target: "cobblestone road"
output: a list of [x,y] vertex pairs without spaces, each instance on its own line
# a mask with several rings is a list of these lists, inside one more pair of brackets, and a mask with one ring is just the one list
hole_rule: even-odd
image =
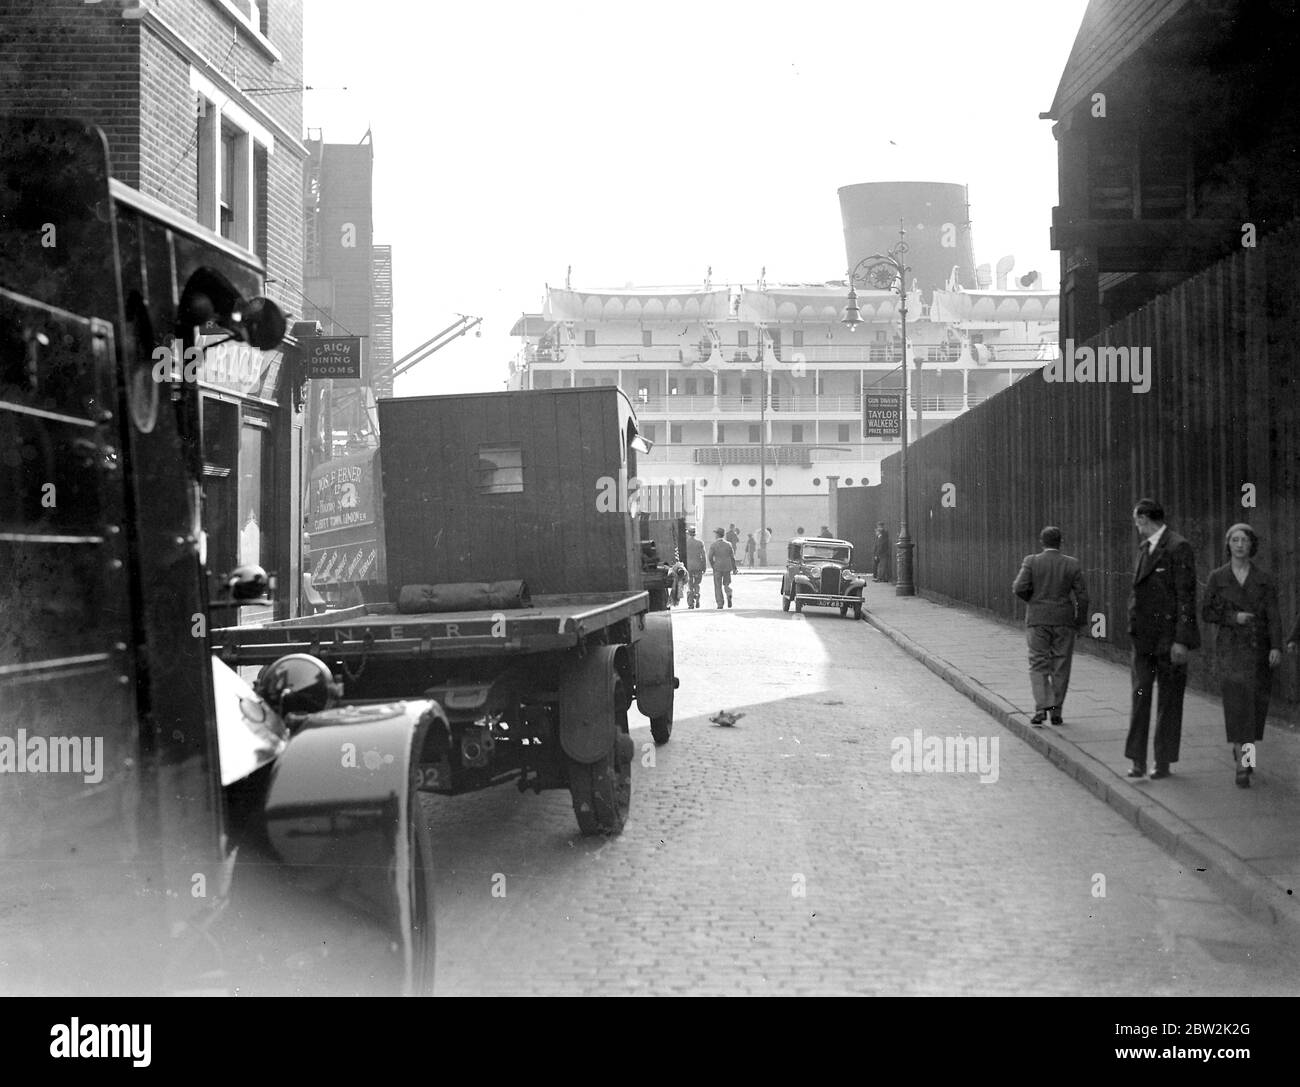
[[[428,798],[439,866],[437,991],[441,994],[1294,994],[1300,990],[1300,965],[1294,950],[1228,905],[1196,874],[1184,870],[1136,830],[870,627],[823,609],[781,614],[775,576],[740,576],[734,611],[677,611],[674,619],[679,678],[674,739],[656,750],[644,719],[632,714],[637,748],[631,817],[621,838],[596,841],[578,835],[567,792],[522,796],[510,786],[458,798]],[[978,772],[900,772],[891,767],[919,728],[923,737],[984,737],[986,758],[997,740],[996,781],[981,782]],[[721,709],[746,714],[733,729],[717,727],[707,717]]]

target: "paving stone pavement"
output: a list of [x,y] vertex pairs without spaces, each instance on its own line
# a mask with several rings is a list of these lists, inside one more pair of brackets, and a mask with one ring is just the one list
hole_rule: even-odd
[[[437,844],[438,994],[628,995],[1001,994],[1295,994],[1300,973],[1292,948],[1142,836],[1130,824],[873,628],[822,609],[782,614],[776,577],[748,573],[736,579],[736,609],[674,612],[680,686],[673,741],[655,749],[643,718],[633,715],[637,747],[631,816],[621,837],[593,840],[578,835],[567,792],[522,796],[511,785],[463,797],[425,797]],[[984,738],[986,754],[997,753],[996,782],[968,772],[899,772],[890,766],[918,728],[927,736]],[[716,727],[707,718],[721,709],[745,713],[734,728]]]
[[1225,736],[1221,701],[1198,691],[1185,692],[1181,754],[1170,779],[1127,779],[1129,763],[1122,753],[1127,732],[1131,689],[1128,668],[1076,650],[1062,727],[1030,725],[1034,707],[1030,691],[1024,631],[972,610],[915,597],[897,597],[889,586],[871,593],[868,621],[955,686],[1127,818],[1171,854],[1206,873],[1235,904],[1265,922],[1283,927],[1291,941],[1300,941],[1300,737],[1291,727],[1271,721],[1257,749],[1259,761],[1250,790],[1235,787],[1233,758]]

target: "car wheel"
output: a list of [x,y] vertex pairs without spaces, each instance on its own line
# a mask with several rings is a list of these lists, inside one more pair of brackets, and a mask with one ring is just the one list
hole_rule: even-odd
[[782,592],[782,610],[787,613],[790,609],[791,602],[790,598],[786,596]]
[[804,607],[803,602],[796,600],[794,604],[795,611],[801,613]]
[[862,615],[863,607],[861,603],[855,603],[853,606],[853,614],[855,620],[862,620]]
[[839,613],[841,618],[846,617],[848,612],[848,605],[841,605],[839,608]]

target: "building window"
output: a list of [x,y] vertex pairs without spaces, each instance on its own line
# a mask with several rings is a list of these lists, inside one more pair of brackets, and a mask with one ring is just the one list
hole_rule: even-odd
[[798,348],[802,348],[804,345],[804,334],[803,330],[793,330],[792,335],[792,339],[793,347]]
[[725,424],[717,424],[717,444],[724,444],[726,439],[725,434]]
[[653,336],[651,330],[642,329],[642,342],[644,347],[651,347],[653,344]]
[[748,428],[749,434],[749,443],[758,444],[761,440],[761,429],[759,424],[750,424]]
[[738,337],[737,342],[739,348],[747,348],[749,345],[749,335],[748,330],[738,330],[737,337]]
[[478,494],[523,493],[522,448],[517,442],[509,444],[483,445],[478,446],[479,460],[477,470]]
[[804,441],[803,432],[803,426],[799,424],[792,424],[791,429],[791,441],[794,443],[800,443]]
[[639,433],[648,441],[652,443],[656,441],[656,424],[650,423],[638,423]]
[[851,441],[850,432],[851,428],[849,424],[839,424],[837,428],[837,441],[841,443],[846,443]]
[[268,240],[269,235],[268,212],[269,172],[268,158],[265,148],[255,145],[253,162],[254,172],[253,198],[254,204],[254,250],[264,263],[268,262],[269,245]]
[[691,379],[685,379],[685,394],[693,396],[697,394],[698,381],[692,377]]
[[596,346],[596,335],[594,330],[584,330],[584,346],[588,347],[592,347]]
[[702,392],[706,395],[713,395],[714,391],[714,380],[712,376],[702,378]]
[[269,156],[274,150],[274,136],[195,69],[190,68],[190,86],[197,100],[197,220],[204,226],[219,233],[235,243],[264,257],[267,246],[266,216]]
[[679,424],[669,424],[669,444],[680,444],[682,441],[682,426]]
[[230,125],[223,124],[221,129],[220,146],[221,165],[220,170],[220,185],[218,203],[218,231],[222,236],[233,240],[235,225],[236,175],[239,135]]

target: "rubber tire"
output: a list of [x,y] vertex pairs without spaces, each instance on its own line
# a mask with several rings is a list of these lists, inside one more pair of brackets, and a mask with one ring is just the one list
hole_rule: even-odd
[[841,618],[847,617],[849,606],[846,604],[839,607],[839,613]]
[[616,734],[610,751],[595,763],[581,763],[566,756],[570,793],[579,829],[584,836],[617,836],[624,828],[630,807],[631,791],[631,765],[635,749],[629,734],[626,705],[627,701],[620,683],[615,690]]
[[671,712],[662,716],[651,718],[651,733],[656,746],[665,744],[670,740],[673,724],[673,716]]
[[853,613],[855,621],[860,621],[862,618],[863,605],[859,603],[853,604]]
[[804,606],[802,602],[796,600],[794,605],[795,611],[801,613]]
[[782,597],[782,610],[787,613],[790,610],[791,600],[783,594]]
[[414,799],[414,832],[410,846],[412,861],[410,876],[411,884],[413,956],[411,973],[405,978],[404,995],[417,996],[432,996],[434,987],[435,941],[434,875],[432,836],[425,811],[418,794]]

